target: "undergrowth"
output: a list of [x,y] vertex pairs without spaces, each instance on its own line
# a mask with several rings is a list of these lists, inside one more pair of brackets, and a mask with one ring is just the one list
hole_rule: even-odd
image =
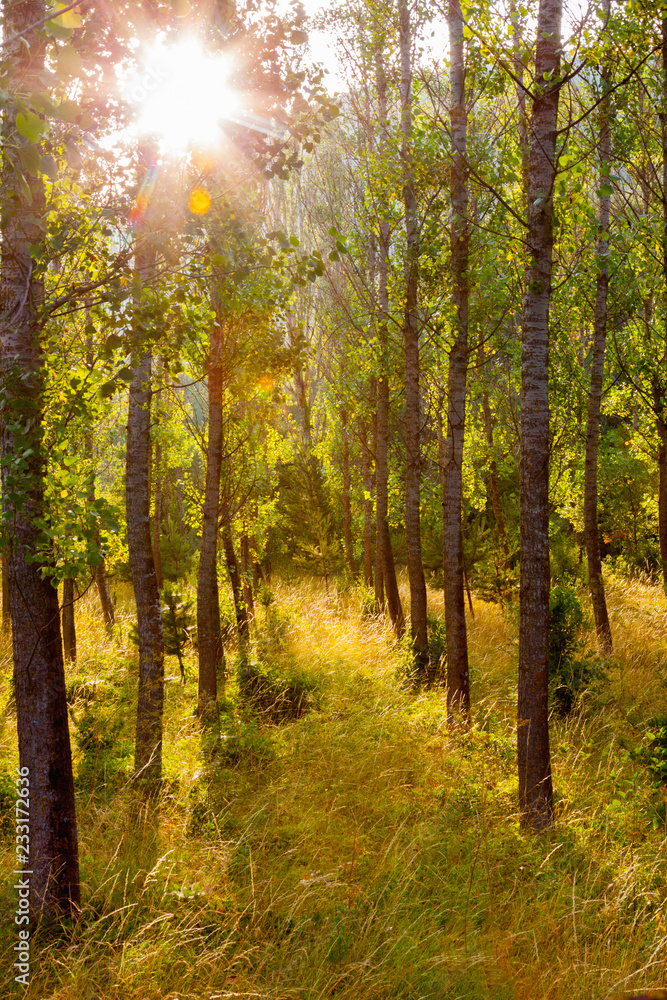
[[[108,641],[92,596],[87,595],[77,609],[79,663],[69,671],[68,690],[76,780],[83,894],[81,920],[60,934],[36,933],[28,1000],[219,1000],[223,997],[365,1000],[587,1000],[619,997],[628,990],[660,986],[667,972],[666,835],[662,795],[662,716],[667,717],[663,594],[655,587],[611,579],[608,588],[616,652],[601,684],[566,716],[552,718],[552,752],[558,823],[553,831],[538,838],[521,832],[516,815],[515,734],[517,636],[514,622],[499,606],[474,601],[475,618],[468,620],[474,718],[470,730],[448,727],[443,689],[415,693],[400,682],[398,669],[405,654],[381,616],[360,614],[361,594],[312,585],[277,586],[271,600],[258,602],[251,646],[230,673],[218,720],[206,728],[196,719],[196,654],[186,647],[184,686],[176,656],[168,657],[163,786],[159,800],[144,801],[131,779],[136,665],[129,604],[117,603],[119,625]],[[0,933],[0,996],[13,996],[13,843],[11,826],[0,821],[3,923]],[[16,758],[15,723],[8,679],[9,649],[4,645],[0,703],[0,814]],[[253,702],[247,670],[279,691],[302,683],[303,711],[283,713]],[[442,619],[442,596],[428,594],[433,623]],[[441,658],[442,637],[433,627],[432,654]],[[592,650],[580,647],[577,657],[593,658]]]

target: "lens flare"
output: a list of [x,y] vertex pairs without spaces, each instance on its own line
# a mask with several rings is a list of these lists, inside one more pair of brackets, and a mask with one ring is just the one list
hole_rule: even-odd
[[172,45],[158,43],[146,50],[141,61],[141,72],[128,82],[125,88],[127,97],[137,108],[136,130],[141,135],[151,135],[158,138],[163,151],[176,153],[186,151],[194,147],[202,151],[216,145],[220,138],[220,123],[240,113],[239,99],[227,81],[233,66],[227,56],[211,56],[196,39],[188,39]]
[[192,192],[189,199],[189,208],[192,213],[196,215],[203,215],[207,213],[211,204],[211,197],[208,191],[202,187],[196,187]]

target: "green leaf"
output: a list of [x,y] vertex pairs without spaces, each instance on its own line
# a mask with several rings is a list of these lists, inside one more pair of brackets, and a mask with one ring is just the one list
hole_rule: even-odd
[[59,170],[58,165],[54,157],[46,153],[41,159],[40,169],[50,180],[55,181],[59,178]]
[[20,134],[22,135],[32,143],[37,143],[42,136],[48,132],[48,124],[36,114],[29,111],[25,114],[19,112],[16,117],[16,127]]
[[68,79],[80,75],[83,69],[82,62],[80,55],[72,45],[66,45],[58,52],[56,71],[58,76],[62,79]]
[[33,177],[37,177],[41,164],[41,157],[37,147],[33,144],[21,146],[19,150],[19,155],[23,169]]

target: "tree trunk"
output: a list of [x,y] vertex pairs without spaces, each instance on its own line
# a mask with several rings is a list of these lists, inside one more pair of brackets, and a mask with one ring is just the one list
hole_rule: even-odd
[[9,635],[11,628],[11,620],[9,590],[9,560],[6,554],[2,556],[2,631],[4,635]]
[[163,579],[161,557],[162,500],[162,450],[159,444],[155,446],[155,466],[153,479],[154,501],[154,514],[152,522],[152,546],[156,577],[158,588],[161,592],[163,585]]
[[419,229],[412,149],[412,66],[410,17],[407,0],[399,0],[399,40],[401,67],[401,152],[405,225],[406,229],[405,300],[403,329],[406,380],[405,427],[406,442],[405,509],[407,564],[410,589],[410,617],[415,679],[421,683],[427,681],[428,665],[427,597],[422,558],[420,518],[421,458],[420,437],[421,411],[420,402],[420,365],[418,299],[419,265]]
[[[3,149],[2,180],[4,205],[0,273],[0,329],[3,390],[2,493],[5,544],[2,556],[7,560],[13,637],[14,680],[20,765],[28,779],[22,783],[29,801],[30,857],[17,856],[17,869],[26,869],[31,911],[50,917],[78,917],[80,898],[77,830],[58,595],[50,577],[42,575],[43,563],[33,558],[46,544],[39,523],[45,515],[44,484],[46,461],[43,444],[44,363],[40,342],[40,310],[45,297],[41,266],[30,252],[44,241],[40,221],[46,207],[41,179],[29,176],[30,205],[16,182],[22,171],[19,149],[29,150],[31,144],[18,135],[13,108],[4,111],[3,134],[11,139]],[[5,43],[6,85],[12,93],[43,89],[38,76],[44,70],[44,47],[39,35],[29,29],[47,13],[43,0],[6,1],[3,5],[5,40],[22,33],[21,40]]]
[[250,621],[254,616],[254,604],[252,584],[252,575],[250,553],[250,546],[248,536],[245,531],[241,534],[240,547],[241,569],[243,588],[243,596],[248,617]]
[[[92,574],[97,588],[107,633],[110,637],[115,623],[115,615],[107,580],[105,561],[103,557],[100,564],[93,568]],[[87,324],[86,343],[86,367],[92,372],[94,365],[93,342],[92,330],[88,328],[91,322],[87,304],[86,317]],[[91,470],[94,470],[94,450],[92,429],[88,427],[85,437],[85,446],[86,454],[91,466]],[[92,508],[95,498],[95,472],[93,471],[91,477],[89,500]],[[99,534],[96,529],[95,541],[99,544]]]
[[346,411],[343,407],[340,412],[342,440],[342,463],[343,483],[342,506],[344,543],[346,560],[352,580],[356,581],[358,577],[358,572],[354,555],[354,549],[352,535],[351,488],[351,477],[349,447],[348,420]]
[[[662,378],[659,377],[659,395],[655,405],[659,443],[658,456],[659,478],[658,515],[659,525],[659,542],[662,565],[664,589],[667,593],[667,419],[665,413],[665,396],[662,384]],[[667,112],[663,110],[660,114],[662,155],[662,198],[663,220],[662,245],[662,262],[663,278],[667,286]],[[662,28],[662,107],[667,101],[667,18],[663,9]],[[664,350],[661,367],[663,371],[667,360],[667,312],[665,315]]]
[[548,718],[549,542],[549,410],[548,383],[549,321],[553,249],[553,189],[555,177],[558,103],[559,99],[561,0],[540,0],[538,13],[534,95],[530,126],[530,147],[528,205],[528,249],[522,329],[520,541],[520,615],[517,743],[518,749],[519,801],[522,823],[536,831],[553,825],[553,803]]
[[105,561],[104,558],[94,571],[95,581],[97,588],[107,633],[111,636],[115,620],[115,614],[108,584]]
[[[599,647],[604,656],[612,653],[612,640],[602,573],[598,518],[598,457],[600,412],[605,360],[608,301],[609,269],[608,265],[609,245],[607,236],[610,222],[610,195],[600,194],[599,199],[599,217],[600,235],[597,246],[597,263],[598,267],[593,339],[593,356],[588,404],[584,491],[584,522],[589,584]],[[601,79],[604,97],[600,106],[599,158],[601,185],[609,184],[610,161],[611,157],[608,94],[611,77],[610,66],[606,63],[602,69]],[[604,0],[603,9],[608,17],[610,0]]]
[[[488,393],[485,389],[482,394],[482,407],[484,419],[485,434],[490,455],[489,472],[489,490],[491,497],[491,501],[499,537],[505,558],[505,566],[509,565],[509,547],[506,528],[500,498],[500,493],[497,466],[493,453],[494,445],[494,425]],[[483,364],[484,362],[483,352],[479,353]]]
[[62,630],[64,657],[65,662],[75,662],[77,658],[75,618],[75,595],[74,580],[71,578],[66,578],[63,582]]
[[[162,749],[162,731],[164,700],[164,646],[160,597],[151,542],[150,508],[151,422],[151,401],[152,350],[140,348],[133,364],[133,375],[129,390],[126,468],[126,512],[129,558],[137,611],[139,643],[139,675],[135,755],[135,774],[143,783],[154,784],[161,779]],[[135,256],[135,269],[142,284],[149,282],[154,265],[154,255],[146,236],[140,237]],[[139,295],[134,307],[141,313],[142,302]]]
[[[380,371],[377,388],[376,508],[376,549],[381,570],[381,576],[376,572],[376,596],[384,590],[391,620],[398,639],[402,637],[405,627],[405,620],[397,584],[388,520],[388,449],[389,439],[388,322],[389,306],[388,283],[388,269],[390,226],[386,218],[381,218],[379,223],[378,272],[379,283],[378,294],[378,335],[380,354]],[[386,127],[387,113],[386,76],[381,52],[376,51],[377,84],[381,137],[379,156],[382,161],[386,152]]]
[[229,513],[223,505],[223,510],[221,520],[222,536],[225,558],[232,588],[240,647],[243,651],[247,648],[249,641],[249,626],[245,603],[243,597],[239,567],[233,543],[232,523]]
[[455,339],[449,357],[447,427],[445,447],[443,506],[443,554],[447,672],[447,701],[450,720],[457,711],[465,717],[469,717],[470,707],[469,671],[466,627],[462,533],[462,471],[464,440],[468,358],[468,317],[469,283],[468,269],[469,241],[467,173],[467,111],[465,93],[465,61],[462,14],[459,0],[449,0],[450,71],[450,114],[453,154],[451,172],[451,190],[452,212],[451,241],[452,295],[456,311]]
[[197,588],[197,617],[199,674],[198,711],[204,718],[214,714],[218,695],[218,676],[224,681],[225,663],[220,624],[219,595],[217,573],[217,556],[223,440],[222,431],[222,404],[223,382],[222,357],[222,325],[219,314],[211,328],[208,365],[208,438],[201,546]]
[[373,515],[373,482],[372,461],[368,441],[368,429],[364,423],[361,430],[361,459],[364,488],[364,584],[369,588],[373,588],[373,536],[374,532]]

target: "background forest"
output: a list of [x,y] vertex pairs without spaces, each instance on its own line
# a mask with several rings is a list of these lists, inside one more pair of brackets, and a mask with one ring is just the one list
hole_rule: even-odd
[[[0,293],[2,465],[2,611],[0,695],[0,987],[37,1000],[237,998],[606,998],[663,985],[667,972],[667,646],[667,13],[656,0],[603,0],[588,7],[558,1],[354,0],[321,8],[213,0],[129,3],[4,0],[0,68],[2,150]],[[30,876],[30,971],[17,979],[16,871]]]

